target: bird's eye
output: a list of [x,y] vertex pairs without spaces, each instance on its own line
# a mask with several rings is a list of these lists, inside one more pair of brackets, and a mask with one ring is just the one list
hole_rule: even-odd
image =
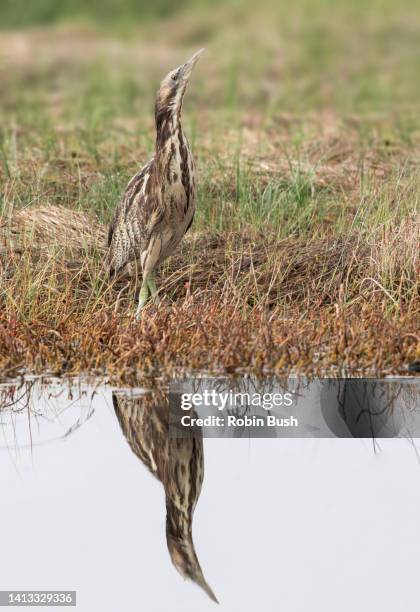
[[172,76],[172,80],[175,81],[177,80],[177,73],[174,73]]

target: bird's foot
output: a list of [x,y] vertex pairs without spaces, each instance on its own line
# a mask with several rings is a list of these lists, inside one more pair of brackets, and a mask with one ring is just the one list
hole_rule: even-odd
[[138,306],[136,312],[136,319],[138,322],[141,318],[141,314],[148,300],[149,296],[149,290],[146,284],[143,284],[140,291],[139,296],[139,301]]
[[147,279],[147,285],[154,303],[157,306],[159,306],[161,301],[158,294],[158,290],[156,285],[155,276],[154,272],[150,273]]

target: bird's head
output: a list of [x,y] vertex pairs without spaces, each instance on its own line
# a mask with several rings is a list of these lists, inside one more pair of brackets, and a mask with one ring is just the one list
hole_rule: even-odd
[[205,49],[200,49],[186,62],[168,73],[162,81],[156,96],[156,105],[155,107],[156,121],[166,116],[180,113],[184,94],[194,67],[200,57]]

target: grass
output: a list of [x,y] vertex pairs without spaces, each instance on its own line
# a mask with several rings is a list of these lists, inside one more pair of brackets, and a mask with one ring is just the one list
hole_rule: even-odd
[[[299,3],[257,12],[248,3],[207,8],[206,3],[143,26],[131,23],[111,29],[109,25],[62,24],[67,11],[50,19],[57,25],[0,34],[2,86],[0,93],[0,165],[2,226],[0,230],[0,371],[7,377],[24,368],[70,374],[89,371],[134,384],[149,376],[171,375],[182,370],[286,372],[387,374],[406,373],[408,363],[420,357],[419,271],[420,121],[418,112],[420,55],[415,34],[420,14],[408,0],[399,5],[380,0],[367,7],[361,3]],[[102,270],[104,235],[114,207],[128,179],[153,153],[153,92],[163,74],[203,44],[209,48],[196,71],[185,102],[184,125],[192,143],[199,172],[198,208],[192,235],[161,271],[161,283],[167,297],[158,311],[152,305],[139,325],[133,319],[136,284],[123,277],[110,286]]]

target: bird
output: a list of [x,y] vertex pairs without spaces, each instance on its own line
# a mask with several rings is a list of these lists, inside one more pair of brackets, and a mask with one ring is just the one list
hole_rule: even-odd
[[217,598],[205,579],[195,549],[192,536],[192,524],[194,511],[201,491],[204,474],[204,462],[203,443],[201,430],[194,431],[188,438],[172,437],[169,432],[170,418],[169,399],[160,393],[132,397],[128,395],[114,392],[112,396],[114,409],[122,431],[132,451],[149,470],[162,484],[165,492],[166,514],[166,541],[173,565],[184,578],[189,579],[199,585],[214,602],[218,603]]
[[162,81],[156,95],[155,106],[155,116],[156,138],[154,156],[129,182],[115,209],[108,233],[108,243],[107,266],[111,277],[131,262],[139,263],[142,271],[142,282],[140,290],[136,319],[140,318],[142,310],[151,296],[157,306],[160,302],[154,273],[161,262],[172,254],[192,224],[196,207],[197,187],[195,167],[190,147],[181,124],[181,114],[184,95],[193,70],[204,49],[200,49],[186,62],[168,73]]

